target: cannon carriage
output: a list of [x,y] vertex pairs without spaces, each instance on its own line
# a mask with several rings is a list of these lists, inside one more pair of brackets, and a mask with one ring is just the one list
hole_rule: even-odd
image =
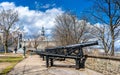
[[87,55],[84,55],[83,50],[82,48],[85,47],[96,45],[98,45],[98,42],[96,41],[90,41],[92,42],[88,42],[77,44],[69,45],[65,46],[61,46],[53,48],[48,48],[44,50],[46,51],[42,52],[39,52],[39,56],[40,55],[44,58],[45,56],[46,60],[46,67],[53,66],[54,59],[57,58],[62,59],[60,58],[67,59],[65,58],[75,59],[76,65],[76,69],[84,68],[85,66],[85,62],[87,58]]

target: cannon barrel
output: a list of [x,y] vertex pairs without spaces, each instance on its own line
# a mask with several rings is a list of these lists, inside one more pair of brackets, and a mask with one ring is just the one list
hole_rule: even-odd
[[61,46],[53,48],[49,48],[45,50],[52,50],[61,49],[65,49],[74,48],[72,49],[76,48],[80,48],[90,46],[94,45],[98,45],[98,41],[89,41],[91,42],[86,42],[78,44],[70,45],[65,46]]
[[93,41],[89,42],[83,43],[79,46],[84,47],[96,45],[98,45],[98,41]]

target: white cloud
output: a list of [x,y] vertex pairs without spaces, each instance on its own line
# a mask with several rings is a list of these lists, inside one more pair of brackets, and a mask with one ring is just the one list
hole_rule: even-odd
[[36,7],[37,9],[44,8],[42,9],[47,9],[51,7],[55,7],[56,6],[55,2],[54,4],[43,4],[36,1],[35,2]]
[[51,30],[46,30],[46,32],[47,34],[51,34]]
[[51,4],[53,5],[49,4],[45,4],[45,5],[39,7],[44,8],[48,8],[53,7],[57,4]]
[[[21,25],[25,26],[24,27],[23,30],[24,28],[25,32],[30,33],[28,34],[35,32],[35,33],[39,32],[42,26],[44,26],[48,33],[46,34],[50,33],[51,29],[53,28],[55,24],[54,25],[55,18],[56,16],[63,13],[64,11],[60,8],[54,8],[46,10],[45,12],[41,11],[37,11],[37,12],[34,10],[30,10],[29,7],[25,6],[27,7],[19,6],[14,6],[16,5],[12,2],[2,2],[4,3],[0,3],[0,7],[3,7],[5,9],[12,9],[10,8],[17,10],[19,14],[19,17]],[[49,5],[46,5],[47,8]]]
[[93,25],[99,28],[103,27],[103,25],[99,23],[97,23],[95,24]]
[[40,8],[48,8],[52,5],[49,4],[45,4],[45,5]]
[[5,9],[9,9],[9,8],[13,9],[15,6],[16,5],[12,2],[8,3],[10,2],[2,2],[1,4],[0,2],[0,7],[5,7]]

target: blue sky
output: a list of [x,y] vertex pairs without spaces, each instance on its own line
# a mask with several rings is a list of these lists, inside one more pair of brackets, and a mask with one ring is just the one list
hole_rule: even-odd
[[[0,10],[1,8],[8,9],[14,9],[18,11],[19,18],[19,22],[16,24],[18,24],[17,26],[22,28],[22,30],[25,34],[27,36],[34,34],[39,34],[41,33],[41,29],[43,25],[45,28],[45,36],[46,34],[47,38],[50,38],[51,39],[52,30],[55,25],[55,20],[56,16],[60,15],[67,11],[71,11],[76,14],[78,15],[76,16],[80,16],[81,12],[87,9],[92,6],[93,3],[88,0],[0,0]],[[93,25],[99,26],[102,24],[99,23],[97,23]],[[30,38],[32,37],[28,37],[26,38]]]
[[[19,15],[19,27],[22,27],[24,32],[25,32],[27,36],[30,35],[34,34],[35,33],[39,33],[37,34],[41,33],[41,29],[43,25],[44,26],[46,31],[46,36],[48,37],[50,36],[52,32],[52,28],[54,27],[55,23],[54,23],[56,16],[57,16],[67,11],[71,11],[72,12],[78,16],[80,16],[80,15],[84,9],[90,8],[89,7],[93,4],[88,0],[0,0],[0,8],[9,9],[14,9],[18,11]],[[38,11],[40,12],[37,12]]]
[[48,9],[50,9],[54,7],[59,8],[61,8],[66,11],[71,11],[77,14],[77,15],[81,15],[79,14],[85,9],[91,6],[92,4],[93,3],[87,0],[0,0],[0,2],[14,2],[16,6],[28,6],[30,10],[36,10],[36,1],[38,5],[39,4],[40,7],[47,5],[46,6],[48,5],[48,7],[44,8],[46,7],[42,8],[39,8],[39,10],[44,11]]

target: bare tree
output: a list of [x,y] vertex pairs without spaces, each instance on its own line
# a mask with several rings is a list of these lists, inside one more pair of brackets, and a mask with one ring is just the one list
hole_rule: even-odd
[[30,48],[32,47],[32,41],[30,40],[29,39],[27,47]]
[[104,50],[106,55],[108,55],[108,51],[109,53],[111,47],[110,43],[111,45],[110,40],[111,40],[110,36],[110,32],[108,31],[109,29],[107,25],[103,25],[99,26],[98,24],[98,26],[96,25],[92,27],[91,28],[90,30],[92,31],[90,31],[92,35],[98,39],[99,41],[100,39],[101,45],[101,46]]
[[82,20],[78,20],[76,16],[69,13],[65,13],[63,14],[59,16],[58,15],[55,21],[56,25],[53,32],[55,32],[53,34],[55,39],[57,39],[57,41],[60,41],[62,45],[66,45],[73,44],[81,42],[86,41],[86,38],[83,38],[85,34],[86,32],[87,34],[87,25],[86,21]]
[[102,25],[103,23],[102,27],[96,27],[97,29],[98,32],[99,30],[99,36],[98,36],[101,41],[103,44],[103,46],[105,50],[106,54],[110,53],[110,55],[114,55],[115,47],[115,45],[114,45],[117,38],[118,38],[120,31],[119,27],[120,25],[120,2],[119,0],[94,0],[94,7],[92,9],[91,14],[93,18],[92,19],[94,18],[95,20],[96,21],[101,23]]
[[8,51],[8,43],[10,42],[8,42],[10,34],[10,30],[14,27],[15,24],[18,20],[18,12],[14,10],[11,9],[7,10],[2,9],[0,12],[0,24],[1,28],[0,26],[1,30],[3,30],[4,34],[4,40],[3,44],[4,44],[5,53],[9,52]]
[[37,50],[38,45],[39,47],[40,41],[42,41],[42,37],[41,39],[39,34],[33,34],[32,37],[34,40],[32,41],[33,47]]
[[12,37],[12,44],[13,46],[17,46],[18,42],[18,39],[19,35],[18,37],[19,33],[19,29],[18,29],[12,32],[12,34],[11,39]]
[[36,39],[34,39],[34,47],[37,51],[37,47],[39,46],[39,41]]

